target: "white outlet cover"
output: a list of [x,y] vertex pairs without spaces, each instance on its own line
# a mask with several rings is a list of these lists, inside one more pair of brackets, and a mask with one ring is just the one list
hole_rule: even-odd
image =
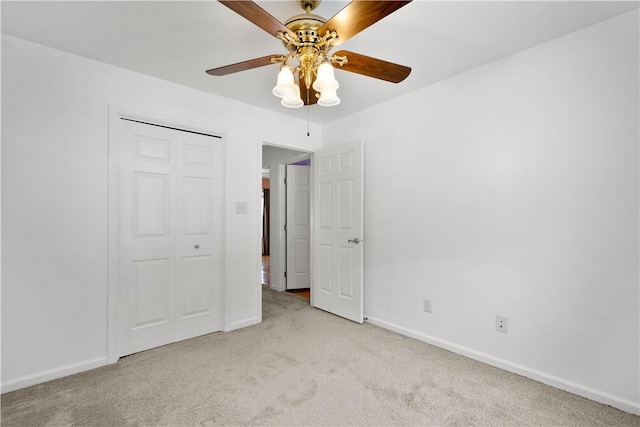
[[504,333],[508,333],[508,318],[504,316],[496,315],[495,326],[496,331]]

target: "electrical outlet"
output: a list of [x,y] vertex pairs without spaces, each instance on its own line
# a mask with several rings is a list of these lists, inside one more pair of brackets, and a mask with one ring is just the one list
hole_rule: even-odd
[[432,304],[431,300],[425,299],[423,299],[423,309],[425,312],[432,313]]
[[507,333],[508,331],[508,318],[504,316],[496,315],[495,327],[497,332]]

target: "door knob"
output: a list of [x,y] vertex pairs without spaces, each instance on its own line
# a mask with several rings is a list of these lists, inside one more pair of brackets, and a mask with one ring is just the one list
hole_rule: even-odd
[[348,240],[348,243],[351,243],[358,244],[362,241],[357,237],[356,238]]
[[195,249],[199,249],[200,247],[199,243],[198,245],[197,243],[195,246]]

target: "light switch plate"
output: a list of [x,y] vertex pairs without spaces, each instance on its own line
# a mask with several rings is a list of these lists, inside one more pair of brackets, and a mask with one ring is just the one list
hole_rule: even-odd
[[248,210],[247,206],[247,202],[236,202],[236,214],[247,214],[247,210]]

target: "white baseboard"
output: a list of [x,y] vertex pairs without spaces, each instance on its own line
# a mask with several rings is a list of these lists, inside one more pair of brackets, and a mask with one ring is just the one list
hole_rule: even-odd
[[257,324],[261,322],[259,318],[257,317],[253,317],[251,318],[250,318],[230,323],[227,328],[225,328],[224,332],[228,332]]
[[4,393],[9,392],[48,381],[64,377],[81,372],[107,365],[107,357],[98,357],[100,358],[91,359],[84,361],[59,367],[24,376],[14,379],[2,382],[1,387],[1,392]]
[[483,353],[460,345],[427,335],[417,331],[394,324],[381,319],[367,316],[364,321],[372,324],[450,351],[507,371],[515,373],[540,382],[600,403],[606,404],[632,414],[640,415],[640,402],[635,402],[594,389],[587,386],[534,369]]

